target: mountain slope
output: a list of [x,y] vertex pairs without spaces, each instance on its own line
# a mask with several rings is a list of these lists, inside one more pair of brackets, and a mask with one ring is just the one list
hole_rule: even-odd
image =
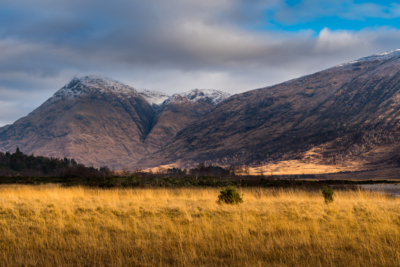
[[23,153],[55,157],[69,157],[87,165],[93,165],[97,167],[104,165],[118,169],[131,165],[146,155],[157,150],[171,140],[178,131],[213,109],[215,105],[226,98],[228,94],[212,90],[194,90],[187,93],[174,95],[170,97],[162,93],[145,90],[138,90],[113,80],[92,75],[75,78],[57,92],[48,100],[27,116],[10,125],[0,128],[0,151],[14,151],[18,145]]
[[157,110],[157,115],[153,122],[152,130],[146,138],[145,142],[149,147],[152,152],[156,151],[162,147],[167,143],[181,130],[191,123],[199,119],[214,109],[216,105],[228,98],[230,95],[221,91],[206,89],[195,89],[190,91],[173,95],[163,102],[161,106]]
[[107,165],[111,167],[118,167],[129,164],[147,154],[148,150],[142,143],[151,128],[154,110],[142,96],[132,88],[117,82],[94,76],[86,76],[81,78],[76,78],[57,92],[47,101],[27,116],[19,120],[0,133],[0,150],[7,151],[13,151],[18,145],[25,154],[33,153],[40,155],[55,157],[69,157],[74,158],[79,162],[89,165]]
[[168,164],[185,165],[203,161],[220,164],[261,164],[288,159],[302,158],[306,151],[317,151],[323,160],[323,164],[336,164],[339,160],[343,163],[346,158],[352,157],[372,163],[377,160],[388,161],[394,157],[399,146],[400,92],[400,50],[389,52],[365,58],[277,85],[232,96],[211,112],[179,132],[172,142],[157,152],[141,160],[138,164],[144,167],[150,167]]

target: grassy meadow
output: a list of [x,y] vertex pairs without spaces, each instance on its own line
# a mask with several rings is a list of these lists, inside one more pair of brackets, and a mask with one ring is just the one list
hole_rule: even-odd
[[336,191],[334,203],[325,204],[321,192],[263,189],[240,189],[245,203],[238,205],[217,204],[219,189],[177,189],[89,189],[78,187],[66,188],[54,185],[38,186],[7,185],[0,187],[0,266],[400,266],[400,200],[387,195],[363,191]]

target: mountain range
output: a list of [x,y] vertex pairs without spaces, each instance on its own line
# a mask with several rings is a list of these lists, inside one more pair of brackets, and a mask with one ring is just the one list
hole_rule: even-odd
[[66,157],[75,159],[79,162],[91,166],[107,166],[118,169],[130,166],[144,156],[156,151],[167,143],[181,130],[213,109],[220,102],[227,98],[229,94],[214,90],[203,90],[195,89],[188,92],[169,96],[161,93],[144,90],[137,90],[114,80],[92,75],[90,76],[76,77],[58,91],[49,99],[39,107],[25,117],[20,119],[11,125],[0,128],[0,151],[13,151],[18,147],[25,153],[61,158]]
[[107,165],[114,168],[129,167],[188,166],[203,162],[225,166],[230,164],[262,166],[288,161],[300,163],[313,162],[322,166],[356,164],[358,169],[383,168],[400,164],[400,49],[364,58],[276,85],[233,95],[214,90],[195,90],[170,96],[162,93],[136,89],[115,81],[95,76],[87,76],[75,78],[29,115],[10,125],[0,128],[0,150],[7,151],[20,147],[23,152],[56,157],[73,157],[79,162],[96,166]]

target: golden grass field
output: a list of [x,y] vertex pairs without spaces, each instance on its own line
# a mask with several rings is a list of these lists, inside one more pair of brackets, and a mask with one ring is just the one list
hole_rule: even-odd
[[400,200],[386,195],[364,191],[352,192],[336,192],[334,203],[326,205],[320,192],[313,193],[302,191],[258,189],[242,189],[245,203],[235,206],[215,203],[220,190],[214,189],[146,189],[108,190],[76,188],[64,188],[55,185],[51,186],[0,186],[0,266],[7,266],[400,266]]

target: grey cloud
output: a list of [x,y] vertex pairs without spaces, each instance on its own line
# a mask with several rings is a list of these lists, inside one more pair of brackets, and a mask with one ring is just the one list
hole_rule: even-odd
[[[306,34],[281,34],[244,30],[239,23],[245,16],[259,18],[261,8],[251,8],[253,3],[255,7],[280,5],[275,1],[253,1],[249,4],[242,1],[185,1],[181,0],[165,1],[100,1],[95,5],[89,5],[87,1],[57,1],[57,5],[43,0],[34,9],[36,13],[43,9],[50,9],[50,15],[33,22],[22,19],[18,26],[19,30],[12,28],[5,36],[17,42],[22,42],[22,46],[41,46],[46,54],[34,51],[22,51],[19,57],[9,61],[3,71],[12,71],[20,66],[25,71],[31,71],[33,75],[58,75],[61,70],[67,68],[90,69],[94,66],[99,69],[108,66],[127,67],[140,64],[144,67],[170,67],[186,70],[215,69],[267,65],[271,62],[283,64],[301,57],[313,55],[314,38]],[[308,0],[301,4],[306,6],[316,1]],[[293,57],[288,56],[292,51],[298,55]],[[27,1],[17,1],[18,5]]]
[[0,125],[2,126],[7,125],[13,123],[16,119],[28,114],[26,113],[30,111],[24,110],[18,107],[18,104],[11,102],[0,101]]

